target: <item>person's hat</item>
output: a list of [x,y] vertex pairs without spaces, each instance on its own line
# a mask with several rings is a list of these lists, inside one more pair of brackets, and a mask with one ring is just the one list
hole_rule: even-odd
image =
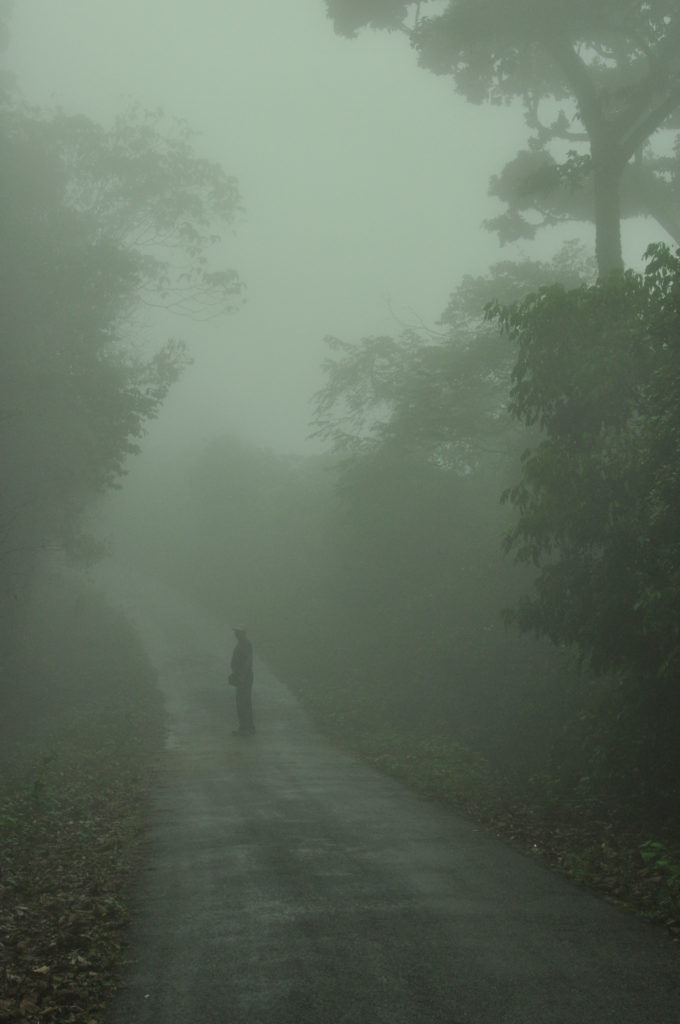
[[245,625],[241,624],[240,624],[233,627],[233,631],[236,633],[246,633],[246,629]]

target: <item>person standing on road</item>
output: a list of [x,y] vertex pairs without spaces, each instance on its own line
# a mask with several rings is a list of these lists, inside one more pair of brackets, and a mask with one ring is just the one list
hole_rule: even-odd
[[236,705],[239,727],[235,734],[243,736],[250,736],[255,734],[252,705],[253,665],[253,650],[244,626],[238,626],[233,629],[237,641],[231,658],[229,682],[236,690]]

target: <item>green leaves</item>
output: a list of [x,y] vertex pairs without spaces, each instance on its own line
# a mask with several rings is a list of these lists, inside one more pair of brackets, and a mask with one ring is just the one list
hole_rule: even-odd
[[680,528],[676,517],[680,501],[680,342],[680,258],[661,245],[648,249],[645,274],[627,273],[569,291],[559,286],[541,289],[513,307],[493,307],[488,313],[519,346],[509,406],[513,416],[527,425],[539,424],[544,438],[524,455],[521,480],[506,492],[505,499],[515,506],[519,516],[506,539],[506,549],[540,568],[534,597],[517,609],[513,617],[521,627],[549,635],[554,642],[575,645],[596,670],[622,670],[666,686],[679,666],[678,623],[680,619]]

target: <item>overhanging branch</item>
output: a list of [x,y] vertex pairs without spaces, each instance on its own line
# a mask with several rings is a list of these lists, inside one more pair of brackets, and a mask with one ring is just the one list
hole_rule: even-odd
[[624,135],[620,142],[622,160],[626,162],[633,156],[636,151],[680,106],[680,82],[677,82],[661,102],[654,107]]

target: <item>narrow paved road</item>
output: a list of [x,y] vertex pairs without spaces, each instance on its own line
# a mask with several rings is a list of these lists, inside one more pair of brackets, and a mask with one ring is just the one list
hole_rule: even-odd
[[442,808],[420,799],[397,783],[330,747],[317,733],[292,696],[259,664],[255,692],[258,735],[250,741],[231,735],[235,716],[223,677],[232,636],[164,592],[147,590],[145,604],[136,588],[134,614],[161,672],[172,716],[168,767],[156,796],[131,938],[131,965],[110,1017],[110,1024],[530,1024],[677,1024],[680,1020],[680,951],[661,933],[585,893]]

